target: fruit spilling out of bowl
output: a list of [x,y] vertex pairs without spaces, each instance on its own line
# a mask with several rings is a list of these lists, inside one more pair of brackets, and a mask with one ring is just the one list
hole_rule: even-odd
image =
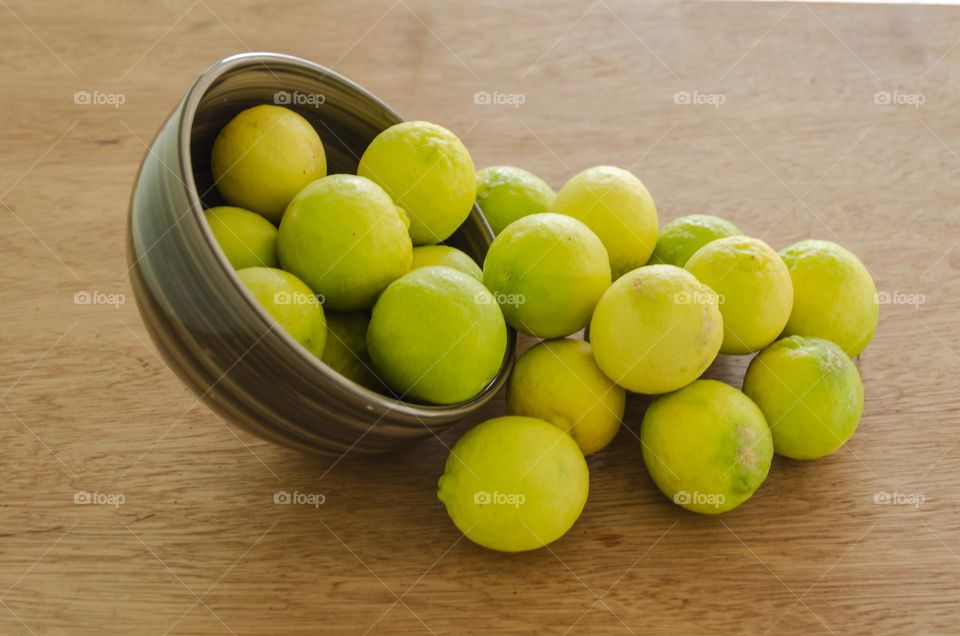
[[[872,337],[878,318],[876,291],[869,272],[853,254],[831,241],[803,241],[778,252],[721,217],[699,214],[680,217],[660,228],[654,199],[638,177],[616,166],[596,166],[573,176],[556,194],[544,180],[518,167],[495,166],[477,172],[466,146],[448,129],[423,121],[402,122],[384,129],[363,151],[355,174],[328,174],[323,135],[296,111],[269,103],[242,110],[218,133],[211,155],[212,178],[228,206],[215,206],[204,213],[216,241],[252,297],[303,350],[355,383],[404,401],[428,405],[450,405],[468,402],[492,383],[509,352],[510,327],[541,340],[516,361],[506,392],[507,416],[485,421],[463,435],[451,451],[437,493],[457,527],[480,546],[509,552],[536,549],[561,537],[576,521],[588,499],[589,473],[585,456],[602,451],[620,430],[628,392],[655,396],[640,425],[638,452],[657,487],[673,502],[690,511],[713,514],[730,511],[749,499],[766,479],[774,453],[798,460],[815,460],[837,451],[855,432],[863,409],[863,386],[853,361]],[[445,242],[467,219],[476,201],[497,234],[482,263]],[[701,377],[719,355],[754,355],[740,389]]]

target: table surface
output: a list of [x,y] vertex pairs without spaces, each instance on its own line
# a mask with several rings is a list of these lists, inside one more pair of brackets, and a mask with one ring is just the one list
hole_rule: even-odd
[[[957,116],[960,10],[947,7],[762,3],[486,2],[353,1],[347,4],[295,1],[170,0],[162,3],[0,1],[2,89],[0,355],[0,631],[4,634],[238,634],[539,632],[620,633],[956,633],[960,598],[960,399],[960,246],[960,123]],[[564,539],[531,554],[505,555],[483,550],[459,535],[435,497],[436,480],[462,425],[391,458],[318,460],[271,445],[228,426],[194,398],[158,357],[138,317],[126,274],[124,237],[129,191],[147,144],[198,73],[217,59],[244,50],[281,50],[332,66],[380,95],[408,117],[438,121],[463,136],[479,167],[504,163],[527,167],[558,187],[574,172],[602,162],[627,167],[642,178],[656,198],[662,222],[692,212],[717,213],[778,248],[809,236],[842,242],[865,260],[886,300],[875,339],[858,362],[867,392],[864,416],[855,438],[834,456],[811,464],[775,459],[769,479],[746,506],[720,517],[696,516],[667,502],[647,476],[636,437],[644,403],[631,398],[624,428],[609,449],[589,459],[592,491],[582,517]],[[738,386],[747,358],[722,358],[710,373]],[[273,504],[278,490],[324,494],[323,506]],[[75,305],[78,290],[115,296],[116,304]],[[81,492],[96,493],[100,505],[75,505]],[[92,105],[74,103],[78,90],[95,94]],[[877,493],[895,493],[893,504],[875,504]],[[474,103],[480,90],[494,95],[490,104]]]

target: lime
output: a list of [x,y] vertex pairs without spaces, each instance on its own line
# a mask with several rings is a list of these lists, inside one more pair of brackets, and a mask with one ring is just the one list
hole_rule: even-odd
[[276,249],[277,229],[262,216],[244,209],[230,206],[221,206],[205,210],[205,217],[218,244],[235,270],[258,266],[267,267],[277,267]]
[[504,358],[507,342],[507,332],[502,313],[488,290],[473,277],[448,267],[432,266],[413,270],[390,285],[379,298],[373,310],[367,336],[367,343],[374,370],[400,396],[437,404],[452,404],[466,401],[480,393],[496,376]]
[[611,442],[620,428],[625,406],[625,391],[610,381],[602,372],[594,360],[590,344],[580,340],[562,339],[542,342],[529,349],[517,360],[508,384],[506,397],[508,413],[543,419],[571,435],[585,455],[599,451]]
[[878,321],[879,307],[876,287],[868,270],[852,252],[833,242],[818,240],[805,240],[785,248],[780,253],[790,273],[794,289],[793,308],[783,334],[821,337],[837,343],[851,358],[859,355],[872,339]]
[[457,528],[472,541],[487,548],[508,553],[536,549],[555,541],[566,533],[579,517],[587,499],[589,487],[588,467],[577,445],[570,436],[546,422],[535,418],[507,416],[488,420],[474,427],[458,440],[447,459],[445,470],[438,483],[438,496]]
[[857,428],[863,407],[864,391],[857,368],[843,350],[832,342],[818,338],[791,336],[774,343],[763,350],[750,362],[743,383],[743,390],[760,408],[770,426],[775,452],[792,459],[813,460],[832,454],[851,438]]
[[586,225],[568,216],[547,213],[526,216],[512,223],[495,238],[485,258],[483,269],[483,282],[499,302],[508,323],[522,332],[541,338],[563,337],[582,329],[589,321],[597,301],[610,284],[611,276],[607,254],[601,241]]
[[660,230],[655,249],[651,258],[651,263],[664,263],[683,267],[692,255],[703,246],[717,239],[742,234],[739,229],[730,222],[716,216],[695,214],[681,217],[664,225]]
[[574,176],[562,187],[554,201],[551,211],[574,217],[582,221],[592,229],[602,241],[608,253],[614,280],[631,270],[646,264],[657,242],[658,217],[653,199],[642,182],[629,171],[610,166],[598,166],[586,170]]
[[291,201],[280,225],[278,240],[278,255],[282,267],[303,279],[314,291],[323,296],[325,305],[333,310],[358,310],[370,308],[382,289],[411,269],[412,246],[403,221],[390,197],[378,186],[366,178],[344,174],[335,174],[315,181],[305,188]]
[[309,287],[294,275],[279,269],[260,267],[252,267],[239,270],[237,276],[258,302],[294,340],[306,346],[310,337],[320,330],[324,329],[325,322],[324,311],[316,296]]
[[324,337],[326,343],[318,357],[322,357],[323,362],[345,377],[374,391],[382,391],[384,387],[373,371],[372,364],[367,351],[366,338],[370,318],[363,312],[330,312],[326,313],[326,330]]
[[712,380],[698,380],[678,391],[658,398],[651,403],[642,420],[640,436],[645,464],[652,478],[662,492],[677,504],[690,511],[713,514],[729,511],[749,499],[766,478],[772,461],[773,449],[770,430],[759,408],[741,392],[723,383]]
[[670,265],[652,265],[633,270],[615,281],[599,301],[590,324],[590,339],[597,364],[610,379],[628,390],[641,393],[656,394],[675,390],[693,381],[705,371],[717,356],[722,340],[722,321],[716,294],[683,269]]
[[231,120],[218,134],[213,147],[211,162],[213,177],[220,192],[229,203],[259,213],[275,224],[279,222],[288,204],[303,187],[326,174],[326,157],[321,139],[308,121],[293,111],[276,105],[260,105],[243,111]]
[[556,195],[546,182],[526,170],[510,166],[496,166],[483,169],[477,173],[476,201],[495,234],[499,233],[512,222],[526,215],[548,212]]
[[381,185],[410,216],[410,235],[415,245],[438,243],[448,238],[470,214],[474,201],[476,185],[476,176],[473,162],[467,149],[453,133],[438,125],[422,121],[411,121],[394,125],[380,133],[370,144],[362,156],[356,173]]
[[425,245],[414,247],[413,253],[412,269],[429,266],[447,266],[461,271],[482,281],[482,271],[475,261],[467,254],[455,248],[443,245]]
[[777,338],[787,323],[793,302],[793,288],[787,267],[777,253],[761,240],[740,236],[735,236],[712,241],[696,252],[684,267],[719,295],[724,334],[721,352],[727,354],[744,354],[761,349]]

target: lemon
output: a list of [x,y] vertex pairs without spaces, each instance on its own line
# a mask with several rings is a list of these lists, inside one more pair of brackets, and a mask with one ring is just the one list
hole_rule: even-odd
[[670,265],[651,265],[631,271],[615,281],[599,301],[590,324],[590,340],[597,363],[606,376],[619,385],[633,392],[656,394],[675,390],[691,382],[701,375],[714,360],[721,346],[723,325],[716,294],[683,269]]
[[698,380],[680,390],[658,398],[651,403],[642,420],[640,436],[645,464],[653,480],[666,496],[685,509],[700,513],[713,514],[729,511],[749,499],[766,478],[772,461],[773,449],[770,430],[759,408],[743,393],[723,383],[712,380]]
[[473,277],[448,267],[432,266],[413,270],[390,285],[377,300],[368,329],[367,343],[374,370],[399,396],[436,404],[452,404],[466,401],[480,393],[496,376],[503,361],[507,344],[507,331],[502,314],[489,291]]
[[260,215],[241,208],[226,206],[221,206],[205,210],[205,218],[218,244],[235,270],[258,266],[275,268],[277,264],[276,248],[277,230],[272,224]]
[[620,428],[625,406],[625,391],[607,378],[596,364],[589,343],[580,340],[563,339],[542,342],[529,349],[517,360],[508,384],[506,400],[509,413],[543,419],[571,435],[585,456],[599,451],[611,442]]
[[836,342],[851,358],[859,355],[872,339],[878,321],[879,305],[875,284],[868,270],[854,254],[836,243],[819,240],[806,240],[787,247],[780,253],[790,273],[794,289],[793,308],[786,326],[785,335],[800,335],[824,338]]
[[527,417],[506,416],[485,421],[470,430],[457,441],[447,459],[443,475],[439,478],[437,495],[457,528],[470,540],[486,548],[506,552],[516,552],[537,549],[562,537],[579,518],[588,496],[589,474],[587,465],[577,445],[570,436],[543,420]]
[[476,176],[473,162],[467,149],[457,137],[447,129],[432,123],[421,121],[411,121],[394,125],[380,133],[370,144],[361,157],[357,174],[370,179],[382,186],[410,216],[410,235],[415,245],[438,243],[446,239],[458,228],[469,215],[473,206],[476,188]]
[[832,454],[851,438],[857,428],[863,410],[864,390],[856,367],[840,346],[826,340],[791,335],[774,343],[762,351],[751,361],[743,381],[743,390],[761,409],[771,429],[775,452],[792,459],[813,460]]
[[477,279],[482,281],[482,271],[479,266],[470,256],[458,249],[444,245],[426,245],[413,248],[412,269],[429,266],[447,266],[461,271]]
[[326,157],[320,137],[308,121],[293,111],[276,105],[259,105],[243,111],[235,117],[220,131],[213,145],[211,164],[214,180],[224,199],[233,205],[257,212],[275,224],[279,222],[288,204],[303,187],[326,174]]
[[547,213],[526,216],[514,222],[499,234],[490,246],[483,265],[483,282],[500,304],[508,323],[522,332],[541,338],[562,337],[580,330],[588,323],[597,301],[610,284],[611,274],[607,254],[601,241],[586,225],[568,216]]
[[676,265],[682,268],[692,255],[703,246],[717,239],[742,234],[738,228],[728,221],[717,216],[696,214],[681,217],[664,225],[660,230],[656,245],[650,262]]
[[609,257],[613,278],[617,279],[625,273],[647,263],[657,242],[658,217],[654,200],[642,182],[630,172],[613,166],[598,166],[586,170],[574,176],[559,191],[550,211],[574,217],[582,221],[594,231],[606,247]]
[[237,272],[238,277],[259,303],[279,324],[291,337],[306,347],[310,337],[319,331],[325,329],[325,318],[323,308],[312,290],[294,275],[279,269],[260,267],[243,268]]
[[761,349],[777,338],[787,323],[793,302],[793,288],[787,267],[777,253],[761,240],[742,236],[735,236],[712,241],[696,252],[686,263],[685,268],[717,293],[720,299],[720,311],[723,317],[724,336],[721,352],[727,354],[744,354]]
[[382,391],[384,387],[372,369],[372,363],[367,351],[366,338],[370,318],[363,312],[331,312],[326,312],[326,329],[323,336],[325,346],[320,347],[318,352],[315,347],[307,346],[325,363],[340,374],[356,383],[375,391]]
[[305,188],[291,201],[280,225],[278,239],[278,255],[282,267],[304,280],[314,291],[323,296],[325,305],[330,309],[347,311],[369,309],[383,289],[410,269],[412,258],[412,246],[404,223],[390,197],[372,181],[354,175],[336,174],[315,181]]
[[548,212],[556,195],[546,182],[526,170],[510,166],[496,166],[483,169],[477,173],[476,201],[496,236],[512,222],[526,215]]

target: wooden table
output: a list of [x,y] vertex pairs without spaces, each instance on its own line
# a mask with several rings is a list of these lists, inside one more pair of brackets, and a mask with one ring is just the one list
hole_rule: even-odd
[[[960,122],[957,117],[960,9],[913,6],[591,2],[568,3],[369,1],[349,2],[185,0],[98,3],[2,1],[0,11],[2,131],[0,428],[0,634],[25,634],[554,633],[957,633],[960,597],[960,332]],[[665,221],[690,212],[716,212],[778,248],[808,236],[840,241],[863,257],[885,297],[878,333],[859,363],[868,396],[859,432],[837,455],[812,464],[775,460],[769,479],[747,505],[718,519],[692,515],[666,501],[645,473],[636,436],[644,402],[631,400],[624,429],[609,449],[590,459],[591,495],[583,516],[566,537],[542,551],[512,556],[486,551],[461,538],[433,494],[447,451],[463,426],[393,458],[322,461],[269,445],[228,427],[194,398],[155,355],[134,305],[125,273],[124,234],[129,192],[146,145],[198,73],[218,58],[247,49],[288,51],[335,67],[386,99],[408,117],[436,120],[462,135],[479,167],[499,163],[524,165],[559,187],[573,172],[602,162],[628,167],[646,181]],[[274,505],[274,492],[323,493],[323,505]],[[726,357],[711,373],[738,385],[747,360]],[[74,294],[97,291],[94,304],[76,304]],[[875,504],[878,493],[896,493],[893,504]],[[90,92],[90,104],[74,102],[78,91]]]

